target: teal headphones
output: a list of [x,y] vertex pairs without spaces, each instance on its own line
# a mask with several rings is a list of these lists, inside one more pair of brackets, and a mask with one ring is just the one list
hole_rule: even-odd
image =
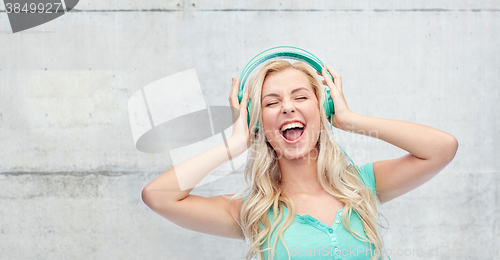
[[[244,87],[251,73],[260,65],[272,59],[293,59],[308,64],[321,74],[324,64],[321,60],[311,53],[303,49],[292,46],[277,46],[264,50],[252,58],[245,66],[240,76],[241,81],[240,82],[238,96],[239,103],[241,103],[244,93]],[[325,100],[323,105],[325,109],[326,115],[331,121],[333,120],[334,106],[328,87],[325,87]],[[250,109],[251,101],[249,98],[247,106],[247,110],[248,114],[247,119],[247,123],[250,124]],[[348,154],[339,146],[342,151],[350,160],[358,172],[360,171]],[[327,72],[329,77],[333,79],[330,73]],[[258,123],[256,126],[256,132],[258,129]],[[330,126],[332,129],[332,121]]]
[[[308,64],[318,72],[322,74],[322,69],[325,65],[321,60],[311,53],[303,49],[292,46],[277,46],[264,50],[252,58],[245,66],[240,76],[241,81],[239,86],[238,99],[240,104],[244,94],[244,87],[252,72],[260,65],[272,59],[293,59]],[[325,109],[327,118],[331,118],[334,113],[334,105],[328,87],[325,87],[325,100],[323,105]],[[249,98],[247,106],[247,110],[248,114],[247,119],[247,123],[250,124],[250,109],[251,101]],[[332,78],[329,72],[327,72],[330,78]],[[259,128],[257,123],[256,130]]]

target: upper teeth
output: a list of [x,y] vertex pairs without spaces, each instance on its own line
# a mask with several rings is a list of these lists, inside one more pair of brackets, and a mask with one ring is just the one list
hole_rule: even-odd
[[282,132],[289,129],[298,127],[302,128],[305,126],[301,123],[297,122],[293,123],[292,123],[284,125],[281,129]]

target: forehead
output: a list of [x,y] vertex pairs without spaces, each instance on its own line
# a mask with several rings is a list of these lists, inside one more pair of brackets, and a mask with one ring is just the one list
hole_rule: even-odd
[[271,93],[284,94],[288,93],[297,88],[302,87],[307,89],[313,93],[313,88],[311,84],[307,75],[303,72],[299,70],[295,69],[286,69],[286,70],[278,72],[273,73],[265,78],[262,90],[262,96]]

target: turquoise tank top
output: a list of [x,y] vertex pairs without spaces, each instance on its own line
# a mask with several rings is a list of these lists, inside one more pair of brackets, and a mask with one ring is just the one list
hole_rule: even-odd
[[[349,232],[343,225],[341,219],[344,209],[337,210],[335,221],[331,227],[309,215],[302,215],[296,214],[294,220],[283,233],[283,238],[287,246],[292,260],[309,259],[319,260],[346,259],[369,259],[373,255],[381,256],[379,252],[375,250],[375,246],[371,243],[360,241]],[[360,178],[366,186],[376,194],[376,188],[372,162],[359,167],[359,171]],[[351,213],[350,223],[353,230],[364,238],[368,239],[363,227],[362,221],[357,213],[353,210]],[[288,259],[288,252],[278,238],[276,245],[274,259],[279,260]],[[271,242],[268,241],[264,244],[264,248],[272,248],[272,244],[276,236],[276,231],[271,235]],[[271,208],[267,213],[272,226],[274,222],[273,210]],[[264,260],[268,260],[271,249],[263,252]],[[281,224],[288,214],[288,209],[283,206],[284,216]],[[243,201],[247,198],[243,196]]]

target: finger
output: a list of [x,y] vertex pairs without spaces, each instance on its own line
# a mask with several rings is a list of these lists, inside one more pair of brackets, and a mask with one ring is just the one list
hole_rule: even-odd
[[331,90],[335,85],[331,78],[329,77],[327,72],[326,67],[323,67],[322,69],[323,73],[324,80],[326,83],[326,85],[330,87]]
[[238,96],[239,96],[240,86],[240,78],[238,77],[236,78],[235,79],[235,100],[237,105],[239,106],[243,101],[243,99],[240,103]]
[[249,95],[249,88],[247,85],[245,88],[243,97],[240,105],[240,109],[246,113],[247,113],[246,108],[248,103]]
[[248,130],[247,120],[248,114],[247,107],[249,96],[249,87],[247,86],[246,85],[245,89],[240,106],[240,119],[241,117],[244,121],[243,123],[245,131],[247,128]]
[[325,66],[329,69],[328,70],[333,77],[335,82],[336,82],[338,87],[339,87],[340,91],[342,91],[342,84],[341,77],[337,72],[327,65]]
[[330,73],[331,73],[334,78],[339,78],[339,79],[341,78],[339,74],[333,69],[329,66],[327,65],[325,65]]
[[228,98],[231,107],[237,108],[239,107],[238,96],[238,86],[239,80],[238,82],[237,78],[232,78],[232,84],[229,99]]
[[232,80],[231,87],[228,99],[231,105],[231,100],[233,96],[234,88],[234,81],[235,81],[233,77]]

